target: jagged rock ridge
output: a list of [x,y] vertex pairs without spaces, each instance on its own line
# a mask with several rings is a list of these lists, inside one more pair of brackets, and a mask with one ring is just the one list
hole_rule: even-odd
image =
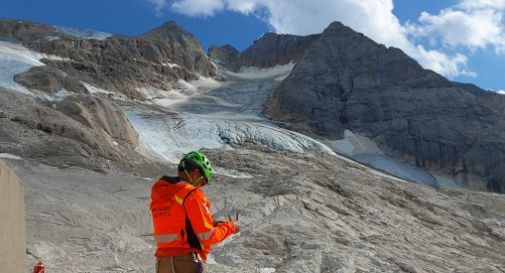
[[371,138],[381,145],[384,150],[421,167],[450,176],[469,188],[505,192],[505,115],[500,111],[505,105],[505,97],[482,90],[474,86],[451,82],[430,70],[426,70],[400,50],[383,46],[339,23],[335,22],[330,25],[315,42],[308,47],[288,78],[283,81],[274,92],[266,113],[278,120],[288,122],[294,129],[310,131],[327,138],[341,138],[344,129],[349,129]]
[[241,53],[231,46],[227,45],[220,47],[213,46],[209,48],[209,55],[211,59],[219,60],[227,68],[233,70],[237,70],[242,67],[271,67],[277,65],[287,64],[291,62],[297,62],[302,56],[306,48],[317,39],[319,35],[301,36],[274,34],[276,33],[267,33],[259,39],[254,41],[253,45],[248,48]]
[[54,60],[42,59],[46,66],[35,68],[15,78],[19,83],[29,88],[36,86],[47,93],[55,93],[62,87],[74,92],[81,92],[85,89],[82,82],[88,83],[107,90],[119,92],[136,99],[143,99],[143,94],[139,92],[137,88],[146,87],[153,87],[165,90],[170,89],[177,80],[182,79],[188,81],[197,79],[200,75],[209,77],[215,75],[216,70],[195,38],[173,22],[168,22],[158,28],[139,36],[133,37],[125,37],[113,36],[104,40],[80,39],[66,34],[50,26],[23,21],[0,20],[0,39],[4,40],[21,42],[25,46],[35,51],[58,56],[63,60]]

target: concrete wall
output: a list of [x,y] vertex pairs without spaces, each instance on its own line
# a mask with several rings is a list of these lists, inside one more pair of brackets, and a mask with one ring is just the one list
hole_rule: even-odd
[[0,273],[21,273],[26,271],[26,240],[25,215],[24,188],[19,178],[6,166],[4,162],[0,160]]

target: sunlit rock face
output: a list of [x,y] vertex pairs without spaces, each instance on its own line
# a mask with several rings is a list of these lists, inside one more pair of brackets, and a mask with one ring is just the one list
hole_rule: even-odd
[[432,71],[423,69],[418,63],[396,48],[387,48],[339,23],[332,23],[306,51],[288,78],[281,83],[272,96],[266,113],[300,130],[309,130],[323,137],[340,138],[346,128],[371,138],[380,144],[381,148],[418,166],[449,175],[462,184],[471,188],[501,192],[505,191],[505,168],[504,115],[500,111],[505,105],[504,98],[473,86],[451,82]]
[[40,61],[47,65],[28,72],[27,76],[20,75],[16,78],[22,86],[32,87],[41,86],[42,91],[53,93],[57,92],[59,88],[64,87],[70,91],[81,92],[84,88],[82,81],[107,90],[118,92],[135,99],[144,99],[143,94],[136,89],[148,86],[166,90],[171,89],[178,80],[195,80],[202,76],[207,77],[214,76],[217,71],[206,55],[198,41],[174,22],[168,22],[157,28],[142,35],[131,37],[113,36],[102,39],[92,39],[73,36],[58,28],[24,21],[2,20],[0,24],[0,39],[15,43],[20,43],[24,46],[34,51],[59,57],[59,59],[45,58]]

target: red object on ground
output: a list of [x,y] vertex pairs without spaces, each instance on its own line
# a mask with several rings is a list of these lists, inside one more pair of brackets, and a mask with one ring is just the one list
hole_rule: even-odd
[[45,267],[44,265],[40,260],[34,268],[33,273],[44,273],[45,271]]

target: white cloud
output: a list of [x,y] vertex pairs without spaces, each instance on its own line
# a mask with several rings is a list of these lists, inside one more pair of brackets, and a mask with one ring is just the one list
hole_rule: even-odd
[[489,47],[494,48],[497,53],[505,53],[505,39],[504,18],[505,0],[464,0],[460,3],[452,7],[442,10],[436,15],[423,12],[419,18],[419,22],[408,26],[410,33],[415,37],[430,37],[431,40],[437,40],[445,46],[452,47],[461,46],[470,50],[483,49]]
[[475,72],[467,71],[465,68],[467,64],[467,57],[461,54],[457,54],[451,57],[445,54],[432,50],[426,50],[423,46],[418,45],[417,47],[418,51],[414,54],[421,54],[418,58],[423,60],[429,65],[431,69],[438,72],[443,70],[442,74],[450,78],[453,78],[460,75],[474,78],[478,76]]
[[145,0],[148,2],[154,5],[155,7],[156,12],[159,13],[160,13],[162,9],[166,6],[166,0]]
[[186,0],[181,1],[175,1],[171,6],[172,9],[177,12],[183,14],[190,16],[213,16],[215,13],[224,9],[224,1],[220,0],[192,0],[190,1]]
[[[461,75],[474,76],[474,73],[466,71],[467,58],[461,54],[450,56],[439,51],[427,50],[423,47],[412,43],[409,39],[409,32],[413,31],[420,35],[429,31],[421,26],[403,26],[393,12],[393,0],[297,0],[284,1],[274,0],[174,0],[170,7],[176,12],[190,16],[212,16],[224,10],[256,15],[266,22],[275,32],[302,35],[321,33],[332,21],[339,21],[355,30],[363,33],[379,43],[400,48],[415,59],[424,67],[435,71],[449,77],[455,77]],[[477,0],[482,7],[492,5],[496,2],[504,2],[505,0]],[[465,0],[461,4],[470,7],[475,0],[469,1]],[[149,0],[153,1],[164,1],[162,0]],[[478,44],[479,40],[474,41]]]
[[497,10],[501,9],[505,9],[505,0],[463,0],[456,6],[465,10],[471,10],[488,8],[493,9],[497,9]]

